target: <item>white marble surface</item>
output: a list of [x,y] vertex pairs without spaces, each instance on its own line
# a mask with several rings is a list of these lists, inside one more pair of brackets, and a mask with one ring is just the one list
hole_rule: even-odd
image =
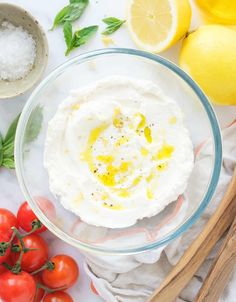
[[[58,10],[67,4],[68,0],[58,0],[54,1],[46,0],[35,1],[29,0],[9,0],[8,2],[22,6],[36,17],[46,31],[49,43],[49,62],[45,74],[47,74],[57,66],[65,62],[68,58],[64,56],[65,45],[61,28],[51,32],[47,31],[53,23],[53,19]],[[90,4],[82,18],[75,24],[75,28],[97,24],[101,25],[100,32],[104,26],[101,21],[105,16],[113,16],[125,18],[126,12],[125,8],[128,0],[90,0]],[[71,291],[75,301],[82,301],[91,302],[102,301],[92,293],[89,288],[89,281],[84,272],[82,266],[82,257],[78,251],[57,239],[50,233],[45,236],[51,239],[50,244],[51,254],[66,252],[74,256],[81,265],[81,276],[79,282]],[[6,207],[16,212],[17,207],[24,199],[18,186],[14,171],[8,171],[4,169],[0,169],[0,207]],[[0,131],[4,134],[10,122],[23,107],[30,93],[30,91],[23,96],[7,100],[0,100]],[[236,107],[215,107],[221,126],[225,125],[236,118]],[[125,26],[112,36],[116,47],[130,47],[135,48],[135,46],[129,37]],[[75,51],[71,54],[70,58],[86,51],[104,47],[99,32],[94,39],[86,45]],[[180,43],[170,50],[166,51],[162,55],[176,62],[177,60]],[[192,29],[196,28],[201,23],[197,10],[193,4],[193,14]],[[0,0],[0,3],[5,1]]]

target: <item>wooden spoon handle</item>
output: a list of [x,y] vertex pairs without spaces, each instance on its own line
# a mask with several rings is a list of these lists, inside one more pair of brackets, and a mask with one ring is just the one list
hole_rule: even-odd
[[236,263],[236,217],[227,235],[217,256],[200,290],[195,302],[217,302],[219,299],[230,277]]
[[236,167],[233,176],[225,194],[219,206],[208,222],[199,236],[194,241],[188,249],[187,249],[182,257],[160,286],[153,294],[148,301],[151,302],[170,302],[174,301],[192,278],[201,265],[216,243],[224,233],[228,229],[236,215],[236,200],[233,199],[236,195]]

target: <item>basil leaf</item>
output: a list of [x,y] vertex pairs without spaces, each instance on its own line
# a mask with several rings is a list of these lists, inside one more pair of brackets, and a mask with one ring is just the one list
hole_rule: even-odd
[[80,30],[75,32],[72,43],[74,45],[77,47],[78,47],[84,44],[97,32],[99,26],[95,25],[93,26],[86,27]]
[[82,0],[77,3],[70,4],[71,10],[69,16],[68,15],[65,19],[65,21],[69,21],[72,22],[79,19],[83,13],[88,4],[88,0]]
[[73,22],[74,21],[80,18],[80,17],[83,13],[89,2],[89,0],[72,0],[69,5],[65,6],[56,16],[54,20],[53,26],[51,30],[52,30],[59,25],[63,24],[67,21]]
[[101,33],[104,35],[109,35],[113,33],[119,29],[126,21],[127,20],[121,20],[117,18],[113,17],[109,17],[102,20],[105,24],[107,24],[108,25],[104,32]]
[[0,167],[2,165],[3,157],[3,138],[1,132],[0,134]]
[[14,148],[15,136],[20,114],[14,119],[14,120],[11,124],[4,139],[3,139],[1,133],[0,136],[0,166],[4,166],[4,167],[12,169],[15,167],[14,162]]
[[12,144],[12,143],[14,144],[15,137],[17,125],[19,120],[20,114],[14,119],[14,120],[10,126],[8,130],[4,140],[3,141],[3,147],[6,146],[8,146]]
[[123,22],[119,19],[114,17],[108,17],[102,20],[105,24],[109,25],[112,24],[119,22]]
[[68,16],[70,12],[70,8],[69,5],[65,7],[60,11],[59,12],[56,16],[54,20],[53,27],[52,26],[51,30],[56,29],[54,28],[61,24],[64,23],[64,18],[65,20],[66,16]]
[[28,121],[28,123],[25,132],[25,143],[29,143],[35,140],[38,136],[40,132],[42,126],[43,118],[43,112],[42,114],[43,109],[41,106],[37,106],[32,112]]
[[87,27],[75,32],[73,37],[71,43],[70,47],[67,49],[66,54],[67,55],[74,49],[79,47],[82,45],[86,44],[92,37],[97,31],[98,30],[98,26],[96,25],[92,26]]
[[64,37],[67,47],[68,48],[70,48],[71,43],[73,35],[72,31],[72,27],[71,23],[67,21],[68,22],[65,22],[63,27]]
[[15,167],[14,157],[8,157],[10,158],[6,157],[8,158],[3,158],[2,165],[4,167],[10,169],[14,169]]

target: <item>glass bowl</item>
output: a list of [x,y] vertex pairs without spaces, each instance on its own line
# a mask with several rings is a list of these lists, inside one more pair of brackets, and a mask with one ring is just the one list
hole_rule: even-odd
[[[111,254],[130,254],[139,253],[159,247],[178,237],[190,227],[196,221],[210,201],[217,185],[221,167],[222,153],[222,147],[220,131],[216,117],[208,100],[197,84],[184,72],[174,64],[159,56],[136,50],[118,48],[120,49],[103,49],[83,54],[68,61],[56,69],[44,79],[31,95],[22,113],[17,130],[15,154],[16,162],[16,171],[21,188],[28,202],[38,217],[47,228],[57,236],[68,243],[79,248],[89,251]],[[89,225],[80,220],[78,216],[63,208],[59,201],[49,190],[48,174],[43,165],[44,143],[49,120],[53,117],[59,105],[69,94],[72,89],[82,87],[89,83],[111,75],[119,75],[128,76],[139,79],[150,80],[158,84],[166,95],[176,100],[185,115],[185,123],[190,132],[191,138],[195,149],[208,139],[209,164],[207,169],[198,171],[197,177],[202,177],[201,186],[197,188],[194,184],[195,176],[195,171],[191,174],[186,191],[178,200],[173,202],[160,213],[154,217],[142,219],[131,227],[119,229],[111,229]]]

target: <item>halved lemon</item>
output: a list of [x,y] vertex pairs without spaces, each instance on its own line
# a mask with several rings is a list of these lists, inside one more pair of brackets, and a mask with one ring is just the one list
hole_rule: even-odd
[[160,52],[168,48],[174,44],[186,34],[189,28],[191,20],[191,7],[188,0],[130,0],[128,8],[128,16],[127,21],[129,30],[132,38],[138,47],[144,50],[156,53]]

